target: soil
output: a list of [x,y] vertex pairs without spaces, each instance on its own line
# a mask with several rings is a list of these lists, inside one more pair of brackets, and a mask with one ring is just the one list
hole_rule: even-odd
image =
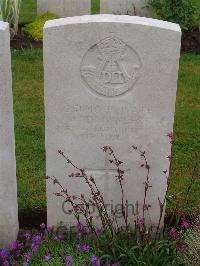
[[[200,53],[200,29],[196,28],[198,29],[193,29],[192,31],[184,32],[182,35],[182,45],[181,49],[182,53],[186,53],[190,52],[195,53]],[[14,40],[11,40],[11,49],[14,50],[26,49],[37,48],[41,48],[44,46],[43,45],[42,41],[37,42],[32,40],[25,35],[23,33],[21,30],[21,26],[18,33]]]
[[27,210],[20,210],[19,213],[19,222],[20,228],[38,228],[38,225],[42,223],[46,223],[47,219],[47,215],[46,210],[42,209],[44,210],[39,209],[41,210],[25,209]]
[[43,45],[42,41],[35,41],[29,38],[22,32],[21,28],[20,27],[18,33],[12,41],[11,39],[11,50],[29,49],[34,48],[42,48],[43,46]]
[[196,53],[200,53],[200,28],[199,30],[198,28],[191,31],[185,32],[183,32],[182,37],[182,46],[181,51],[184,53],[191,52]]

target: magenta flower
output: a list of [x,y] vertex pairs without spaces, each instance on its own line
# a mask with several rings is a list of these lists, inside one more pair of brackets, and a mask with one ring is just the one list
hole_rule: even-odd
[[188,250],[188,246],[185,244],[180,244],[179,247],[178,247],[181,252],[186,252]]
[[81,231],[77,231],[76,234],[76,238],[81,238],[82,234],[82,232]]
[[176,228],[171,228],[169,232],[170,237],[177,238],[179,237],[179,233]]
[[152,207],[151,206],[150,204],[144,204],[143,207],[144,210],[147,210]]
[[200,221],[199,221],[195,223],[195,226],[197,230],[200,230]]
[[103,151],[103,152],[107,152],[109,148],[108,146],[105,146],[101,148]]
[[72,264],[72,256],[66,256],[66,266],[71,266]]
[[46,263],[47,262],[51,260],[51,256],[49,255],[45,255],[43,259]]
[[25,252],[24,257],[26,260],[26,262],[30,262],[32,259],[32,254],[30,253],[26,253]]
[[46,227],[45,223],[41,223],[40,225],[40,229],[44,230]]
[[100,260],[96,255],[92,255],[90,258],[90,260],[91,264],[96,266],[100,266]]
[[24,232],[24,238],[26,241],[30,240],[31,236],[30,233],[26,232],[25,234]]
[[60,232],[65,233],[69,230],[68,229],[66,226],[61,226],[59,229]]
[[170,162],[172,160],[172,156],[170,155],[169,154],[166,158],[169,159]]
[[39,248],[39,244],[34,242],[34,243],[31,244],[31,249],[33,252],[37,252]]
[[54,231],[54,227],[47,227],[47,231],[48,233],[52,233]]
[[81,244],[75,244],[75,248],[78,250],[81,250]]
[[23,243],[18,243],[18,247],[19,249],[23,249],[24,245]]
[[173,134],[174,133],[171,132],[167,133],[167,137],[170,139],[170,143],[173,144],[174,143],[173,138]]
[[9,256],[10,255],[8,251],[6,250],[0,250],[0,259],[4,260],[3,261],[7,259]]
[[54,240],[59,241],[63,239],[63,235],[59,234],[60,235],[56,235],[54,238]]
[[18,247],[18,241],[15,241],[11,243],[10,246],[10,250],[16,250]]
[[89,245],[83,244],[84,245],[78,244],[75,245],[75,246],[78,251],[85,251],[85,252],[90,250],[91,249]]
[[86,252],[90,250],[91,249],[90,246],[85,244],[86,245],[82,245],[82,251],[85,251]]
[[34,236],[33,241],[34,242],[38,244],[40,244],[42,241],[42,236],[38,234],[39,235]]
[[190,225],[190,222],[188,220],[184,219],[183,219],[181,223],[181,228],[184,229],[188,229]]
[[19,257],[19,256],[22,252],[22,250],[16,250],[16,256]]
[[173,133],[172,132],[168,132],[167,134],[167,138],[168,136],[171,140],[173,137]]
[[138,216],[136,220],[135,223],[136,221],[136,226],[140,226],[144,225],[144,218],[139,217]]

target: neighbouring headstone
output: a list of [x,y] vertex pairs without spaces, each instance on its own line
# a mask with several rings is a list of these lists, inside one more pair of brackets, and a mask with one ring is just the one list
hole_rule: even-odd
[[128,15],[133,15],[138,16],[151,17],[151,13],[147,6],[147,0],[101,0],[100,3],[100,13],[103,14],[109,14]]
[[11,62],[10,49],[10,45],[9,24],[4,22],[0,22],[0,248],[4,247],[16,239],[18,232],[18,214],[17,195],[16,172],[15,150],[14,131],[13,111],[12,92]]
[[89,15],[91,12],[91,0],[37,0],[37,14],[40,15],[41,15],[48,11],[56,14],[60,17],[69,17],[74,16]]
[[[130,146],[135,145],[142,151],[146,150],[146,156],[150,165],[150,187],[146,201],[151,206],[150,210],[151,218],[154,224],[158,221],[160,213],[159,199],[163,203],[167,188],[167,179],[165,174],[169,169],[170,162],[167,157],[171,152],[171,146],[166,134],[173,130],[181,38],[180,28],[177,24],[156,20],[131,16],[107,15],[96,15],[53,20],[46,23],[44,29],[44,60],[45,82],[46,138],[46,167],[47,175],[58,178],[62,184],[66,184],[71,195],[83,194],[87,197],[88,191],[82,179],[76,178],[67,178],[67,166],[62,157],[57,155],[57,150],[61,150],[81,168],[85,169],[88,174],[95,177],[100,188],[103,193],[107,204],[112,204],[114,208],[118,208],[121,203],[121,192],[119,184],[116,179],[116,168],[110,164],[108,154],[101,152],[100,148],[104,146],[111,146],[117,155],[124,163],[123,167],[125,171],[124,184],[124,192],[131,212],[130,217],[137,208],[141,213],[143,209],[144,185],[146,178],[146,173],[139,154]],[[47,202],[48,224],[53,226],[62,220],[73,224],[74,216],[66,215],[68,207],[63,205],[63,197],[56,197],[53,193],[58,191],[57,187],[47,180]]]

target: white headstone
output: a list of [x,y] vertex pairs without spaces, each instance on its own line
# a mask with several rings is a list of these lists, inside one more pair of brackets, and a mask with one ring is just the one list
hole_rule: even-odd
[[[171,146],[166,134],[173,130],[181,37],[180,27],[176,24],[157,20],[131,16],[107,15],[95,15],[62,19],[46,22],[44,30],[44,53],[45,87],[46,133],[46,167],[47,175],[57,177],[63,184],[67,185],[71,194],[80,195],[80,193],[87,195],[88,191],[80,178],[66,180],[67,167],[62,158],[57,155],[57,150],[61,150],[81,168],[86,169],[87,173],[94,175],[108,203],[113,202],[114,206],[121,203],[120,187],[115,177],[116,173],[115,168],[109,163],[105,153],[101,152],[100,148],[104,146],[111,146],[119,158],[125,162],[124,168],[126,172],[124,180],[125,194],[129,204],[138,204],[141,211],[143,207],[145,171],[141,166],[140,156],[130,146],[137,145],[141,150],[145,150],[150,166],[150,183],[152,187],[149,191],[147,200],[151,206],[151,216],[154,223],[158,220],[160,212],[158,198],[163,202],[167,188],[167,179],[162,171],[169,170],[170,163],[167,157],[171,151]],[[57,187],[47,180],[47,208],[49,225],[57,224],[61,220],[71,223],[75,222],[73,216],[66,216],[62,210],[63,199],[52,194],[57,191]]]
[[91,13],[91,0],[37,0],[37,14],[40,15],[41,15],[48,11],[58,15],[60,17],[77,16],[86,15]]
[[16,239],[18,232],[18,214],[17,195],[16,172],[15,150],[14,131],[13,111],[12,92],[11,62],[10,51],[9,23],[0,22],[0,248],[4,247]]
[[149,17],[152,15],[147,7],[147,0],[101,0],[100,3],[100,13],[103,14],[109,14],[128,15],[135,15],[140,16]]

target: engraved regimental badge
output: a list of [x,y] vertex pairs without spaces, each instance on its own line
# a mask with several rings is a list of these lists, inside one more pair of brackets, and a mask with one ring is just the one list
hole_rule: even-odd
[[86,53],[82,61],[81,68],[81,75],[83,79],[89,87],[92,90],[101,95],[109,97],[114,97],[123,94],[131,89],[134,85],[138,77],[138,72],[142,65],[141,61],[138,55],[133,48],[123,42],[123,41],[116,37],[112,36],[104,39],[90,48]]

